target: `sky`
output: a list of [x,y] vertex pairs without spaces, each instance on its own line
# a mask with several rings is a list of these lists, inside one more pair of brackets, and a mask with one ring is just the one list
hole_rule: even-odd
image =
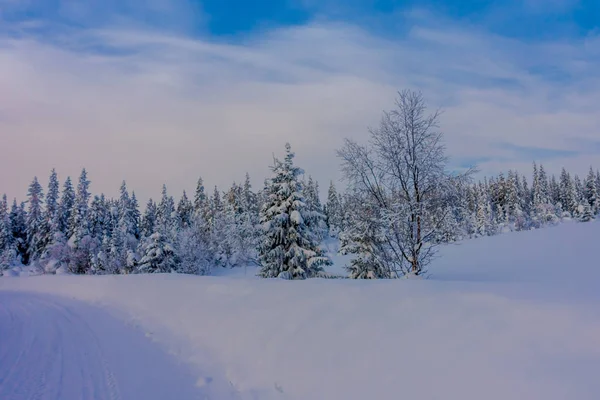
[[249,172],[256,189],[263,184],[274,156],[283,156],[285,142],[291,142],[298,165],[320,182],[323,196],[331,179],[343,188],[336,151],[346,136],[367,143],[369,127],[376,127],[384,110],[391,109],[399,89],[421,90],[431,110],[442,108],[441,126],[453,171],[477,164],[480,176],[516,169],[530,175],[532,160],[540,162],[552,173],[564,167],[584,175],[591,165],[600,169],[600,2],[595,0],[417,1],[371,0],[144,0],[0,0],[0,192],[23,200],[30,180],[36,175],[44,183],[54,167],[62,181],[68,175],[76,179],[82,167],[87,168],[94,192],[115,196],[123,179],[142,201],[159,197],[163,182],[176,197],[184,190],[192,192],[200,175],[208,187],[218,186],[223,190]]

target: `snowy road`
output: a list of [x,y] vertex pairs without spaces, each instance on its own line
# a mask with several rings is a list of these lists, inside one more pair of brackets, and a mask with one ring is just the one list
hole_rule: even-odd
[[196,379],[186,367],[179,364],[135,328],[127,325],[100,308],[64,298],[35,294],[0,291],[0,399],[13,400],[72,400],[100,399],[104,400],[167,399],[204,399],[201,389],[195,386]]

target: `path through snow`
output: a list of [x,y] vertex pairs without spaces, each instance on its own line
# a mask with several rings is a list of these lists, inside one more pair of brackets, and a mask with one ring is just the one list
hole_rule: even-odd
[[128,326],[105,311],[87,304],[69,299],[38,294],[0,291],[0,399],[22,400],[75,400],[98,399],[106,400],[129,399],[182,399],[205,399],[201,389],[195,385],[196,379],[187,368],[165,353],[134,327]]

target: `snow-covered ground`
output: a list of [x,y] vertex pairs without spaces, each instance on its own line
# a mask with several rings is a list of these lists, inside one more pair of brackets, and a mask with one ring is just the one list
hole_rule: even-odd
[[0,291],[0,325],[2,334],[0,340],[0,399],[13,400],[48,399],[74,400],[81,399],[199,399],[204,393],[196,384],[197,377],[182,364],[162,351],[143,335],[142,331],[127,325],[100,309],[74,300],[40,294]]
[[[212,277],[173,275],[3,277],[0,282],[0,313],[0,349],[9,354],[21,354],[13,348],[28,343],[47,350],[25,354],[18,365],[0,357],[0,395],[7,372],[35,377],[48,368],[46,379],[53,377],[48,340],[56,344],[53,356],[76,352],[98,340],[99,348],[125,334],[127,344],[133,340],[135,325],[144,330],[137,350],[121,350],[120,355],[140,357],[148,338],[173,357],[169,360],[154,356],[154,363],[184,362],[203,394],[218,400],[241,399],[452,399],[469,400],[544,399],[597,399],[600,392],[600,279],[598,244],[600,222],[572,223],[536,231],[514,233],[468,241],[443,248],[439,258],[431,267],[429,280],[364,281],[315,279],[304,281],[263,280],[252,277],[253,269]],[[63,308],[76,311],[78,321],[89,321],[92,333],[71,344],[58,341],[56,333],[69,331],[66,318],[51,313],[64,313]],[[102,351],[92,350],[93,360],[81,360],[85,367],[107,371],[102,359],[118,361]],[[135,379],[139,370],[110,365],[115,376]],[[39,292],[67,296],[69,300],[27,294],[21,292]],[[133,326],[122,328],[105,328],[99,325],[121,326],[116,323],[119,319]],[[121,398],[144,398],[149,389],[140,384],[138,396]],[[183,381],[179,386],[188,388],[184,372],[174,375]],[[156,368],[169,376],[173,367]],[[104,390],[102,372],[95,382]],[[84,306],[72,299],[84,301],[99,307]],[[85,333],[79,323],[75,323],[75,331]],[[61,304],[55,312],[48,304]],[[151,365],[136,360],[133,365]],[[174,393],[170,398],[187,399]],[[75,384],[63,379],[63,386]]]

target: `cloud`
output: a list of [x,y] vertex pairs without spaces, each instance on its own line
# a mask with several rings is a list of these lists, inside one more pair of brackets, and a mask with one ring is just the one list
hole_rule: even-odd
[[198,176],[223,188],[249,171],[257,187],[267,175],[272,153],[282,154],[284,142],[291,141],[299,164],[325,186],[330,179],[340,179],[335,150],[346,136],[367,141],[367,127],[376,125],[383,110],[392,106],[396,90],[406,87],[422,89],[431,106],[445,108],[441,123],[455,167],[473,160],[481,161],[482,174],[518,167],[528,168],[537,153],[518,149],[545,149],[556,156],[551,160],[558,170],[564,163],[584,172],[599,151],[584,144],[597,138],[600,121],[595,105],[599,102],[600,74],[595,68],[600,57],[600,43],[596,37],[559,42],[529,43],[491,34],[478,28],[460,26],[423,13],[413,19],[406,35],[384,39],[354,25],[326,21],[250,34],[233,42],[194,36],[177,31],[127,25],[67,29],[56,34],[43,36],[28,26],[17,27],[18,34],[0,36],[0,129],[3,150],[0,159],[0,182],[9,195],[21,197],[33,175],[44,176],[55,166],[63,176],[78,174],[80,167],[87,166],[95,191],[115,195],[121,180],[125,178],[141,199],[158,195],[162,182],[167,183],[173,194],[192,189]]

